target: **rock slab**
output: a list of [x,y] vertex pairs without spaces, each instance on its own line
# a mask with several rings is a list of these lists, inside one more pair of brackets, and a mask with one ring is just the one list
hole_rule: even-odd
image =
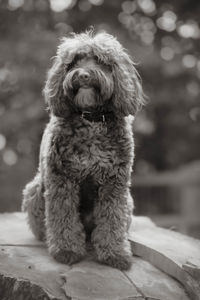
[[[100,264],[94,261],[93,256],[89,254],[84,260],[70,267],[66,265],[56,262],[49,254],[44,244],[37,241],[29,230],[24,213],[0,214],[0,300],[64,300],[68,299],[77,300],[129,300],[148,300],[187,300],[192,299],[185,290],[184,286],[167,274],[151,264],[151,260],[146,256],[150,262],[143,259],[145,251],[141,251],[141,257],[133,256],[131,269],[125,272],[106,266]],[[142,238],[143,234],[147,229],[151,229],[154,233],[158,228],[147,218],[143,217],[134,217],[130,233],[130,238],[135,254],[140,255],[139,245],[143,246],[145,242]],[[185,268],[190,271],[183,270],[192,278],[198,279],[198,271],[194,270],[194,257],[192,262],[190,258],[190,265],[185,263]],[[152,254],[152,243],[149,248]]]

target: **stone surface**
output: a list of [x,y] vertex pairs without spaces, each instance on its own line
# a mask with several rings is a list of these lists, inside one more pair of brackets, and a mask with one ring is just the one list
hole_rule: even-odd
[[[6,278],[4,280],[0,279],[0,299],[11,299],[15,300],[22,299],[29,299],[26,295],[29,295],[29,290],[33,289],[32,294],[33,294],[31,299],[44,299],[42,297],[46,296],[46,299],[66,299],[66,295],[61,288],[64,282],[60,275],[62,272],[66,272],[69,268],[68,266],[57,263],[48,255],[46,249],[38,247],[0,246],[0,274]],[[12,298],[8,298],[8,293],[12,290]],[[7,279],[11,280],[7,288]],[[43,296],[40,298],[37,293],[41,294]],[[23,285],[28,282],[30,285]],[[23,293],[28,289],[27,293]]]
[[[17,213],[13,214],[4,214],[0,215],[0,300],[46,300],[50,299],[57,300],[73,299],[74,300],[93,300],[97,299],[108,300],[143,300],[169,300],[176,299],[189,300],[183,286],[171,277],[159,270],[148,262],[138,257],[133,256],[133,261],[132,268],[126,272],[122,272],[118,270],[107,266],[101,265],[93,260],[93,256],[89,255],[82,261],[70,267],[66,265],[58,263],[50,256],[44,244],[37,241],[29,230],[24,213]],[[148,218],[142,217],[134,217],[130,235],[133,244],[136,250],[140,242],[137,237],[141,235],[148,229],[157,230],[157,228]],[[132,237],[132,230],[136,233]],[[150,239],[155,237],[151,234]],[[134,251],[137,255],[139,251]]]
[[139,258],[134,257],[133,266],[132,264],[131,270],[127,271],[126,274],[133,283],[137,286],[139,290],[141,290],[144,296],[149,299],[153,299],[172,300],[172,299],[179,300],[184,300],[189,299],[185,292],[183,290],[181,285],[175,280],[153,266],[150,263]]
[[129,233],[129,239],[131,240],[132,244],[133,253],[140,256],[145,259],[164,272],[180,281],[185,287],[189,295],[193,299],[200,299],[200,282],[199,278],[200,262],[200,241],[177,232],[172,231],[164,229],[158,227],[154,227],[138,228],[134,233],[132,227]]
[[17,213],[6,213],[0,214],[0,244],[9,245],[24,245],[45,246],[41,242],[36,240],[30,231],[26,221],[26,215],[23,213],[15,212]]
[[121,271],[108,267],[99,264],[92,261],[84,261],[75,265],[70,271],[65,273],[65,277],[66,283],[64,286],[66,295],[70,295],[73,299],[82,299],[86,300],[101,299],[107,299],[111,300],[120,299],[144,299],[141,294],[133,283],[129,281],[125,275]]

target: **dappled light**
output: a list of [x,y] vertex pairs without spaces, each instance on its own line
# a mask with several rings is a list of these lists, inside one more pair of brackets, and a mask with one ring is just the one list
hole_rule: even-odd
[[13,10],[17,9],[24,5],[24,0],[9,0],[8,3],[8,9]]
[[78,6],[80,10],[80,11],[85,12],[89,11],[90,10],[92,6],[90,2],[86,0],[81,0],[78,5]]
[[165,47],[161,48],[160,54],[163,59],[169,61],[167,60],[172,60],[175,54],[173,49],[170,47]]
[[[194,126],[198,126],[199,118],[199,97],[200,59],[198,54],[200,31],[198,15],[198,9],[194,9],[191,13],[184,13],[182,6],[173,2],[157,2],[152,0],[116,1],[90,0],[39,0],[35,1],[9,0],[2,2],[1,16],[6,16],[9,12],[15,20],[16,26],[12,27],[5,23],[3,28],[7,28],[8,34],[8,44],[3,37],[1,47],[3,60],[0,65],[0,83],[2,98],[0,105],[0,114],[3,119],[0,148],[2,156],[5,150],[5,142],[16,154],[33,155],[34,151],[32,136],[28,131],[40,130],[42,124],[40,120],[37,125],[27,125],[27,122],[34,122],[35,117],[42,120],[46,118],[43,108],[41,92],[50,58],[53,54],[60,37],[68,34],[72,31],[81,31],[94,25],[94,30],[106,30],[116,35],[123,41],[138,65],[141,72],[145,93],[149,96],[150,105],[146,106],[147,113],[142,116],[138,115],[137,126],[137,132],[142,147],[145,137],[154,134],[160,139],[157,132],[158,128],[164,128],[168,131],[169,144],[176,149],[175,144],[171,145],[172,140],[169,125],[173,126],[175,118],[182,120],[179,124],[184,124],[188,129],[191,121]],[[180,154],[174,160],[168,159],[167,150],[160,166],[153,154],[155,150],[153,144],[148,157],[149,164],[154,164],[156,169],[173,168],[199,155],[195,149],[191,150],[185,137],[185,147],[188,152],[187,158]],[[166,103],[168,114],[166,120],[160,113],[160,103]],[[197,139],[197,129],[191,137],[194,144]],[[178,127],[183,125],[179,125],[174,129],[180,134]],[[13,157],[10,161],[18,163]],[[141,159],[139,152],[137,163]],[[182,110],[174,109],[181,106]],[[20,118],[21,112],[25,118]],[[17,137],[20,130],[22,135]],[[96,20],[92,16],[96,16]]]
[[60,12],[66,9],[68,9],[72,7],[75,3],[77,1],[73,0],[52,0],[50,1],[51,9],[56,12]]
[[182,23],[178,25],[177,31],[180,36],[184,38],[192,38],[196,39],[200,38],[200,29],[198,23],[192,20],[188,20],[186,23]]
[[156,6],[154,1],[152,0],[142,0],[140,1],[138,0],[137,3],[143,12],[148,15],[153,15],[156,11]]
[[3,150],[5,147],[6,143],[6,139],[4,135],[0,134],[0,150]]
[[5,149],[4,153],[3,154],[3,160],[8,166],[12,166],[16,164],[17,160],[17,154],[11,149]]
[[189,68],[193,68],[197,65],[196,64],[197,61],[195,56],[190,54],[185,54],[187,55],[184,55],[182,59],[182,64],[183,62],[184,67]]
[[176,28],[176,23],[177,17],[175,13],[171,11],[168,10],[164,12],[162,16],[158,18],[156,22],[159,28],[166,31],[171,32],[175,30]]

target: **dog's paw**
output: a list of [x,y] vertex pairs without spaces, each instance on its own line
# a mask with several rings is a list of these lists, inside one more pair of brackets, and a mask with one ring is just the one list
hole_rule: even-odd
[[131,256],[127,255],[123,255],[117,254],[113,256],[108,256],[107,258],[103,259],[100,260],[101,263],[108,265],[114,268],[116,268],[122,270],[126,270],[130,269],[131,265],[132,265],[132,261]]
[[70,265],[75,263],[81,260],[82,258],[82,256],[72,251],[61,250],[57,251],[58,252],[52,254],[53,258],[57,261],[61,263]]

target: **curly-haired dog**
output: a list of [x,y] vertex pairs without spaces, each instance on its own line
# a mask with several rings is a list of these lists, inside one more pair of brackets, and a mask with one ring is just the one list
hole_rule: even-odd
[[133,202],[129,190],[134,153],[134,146],[131,125],[130,115],[134,115],[143,101],[142,90],[135,67],[129,56],[118,41],[111,35],[104,33],[94,35],[90,33],[82,33],[64,39],[58,49],[56,58],[49,72],[44,92],[47,104],[51,113],[50,120],[44,133],[41,145],[39,168],[36,176],[25,188],[24,192],[23,209],[28,212],[29,224],[37,239],[46,240],[50,254],[57,260],[63,263],[71,264],[83,258],[86,252],[86,241],[89,239],[93,246],[98,260],[103,263],[122,269],[130,268],[131,261],[131,251],[129,242],[127,238],[127,232],[133,207]]

